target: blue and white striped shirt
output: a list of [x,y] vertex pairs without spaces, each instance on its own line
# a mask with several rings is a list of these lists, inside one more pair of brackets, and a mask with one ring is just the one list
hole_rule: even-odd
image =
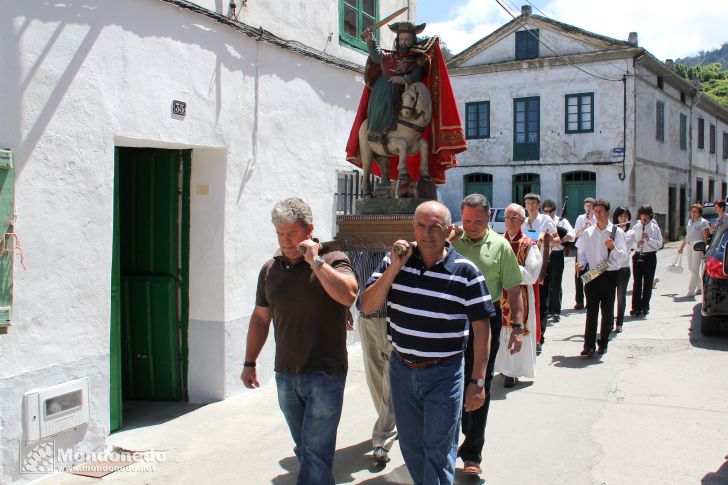
[[[396,350],[408,360],[422,361],[451,356],[464,351],[469,335],[469,322],[494,318],[496,313],[483,276],[475,264],[455,251],[449,244],[446,256],[427,270],[416,249],[405,265],[395,278],[387,297],[387,308],[388,336]],[[391,263],[389,252],[366,283],[371,286],[384,272]]]

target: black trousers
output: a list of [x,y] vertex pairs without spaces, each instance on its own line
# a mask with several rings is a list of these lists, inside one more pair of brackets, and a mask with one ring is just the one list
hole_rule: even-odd
[[650,310],[650,303],[657,261],[656,260],[656,252],[647,252],[642,254],[642,258],[640,262],[639,253],[633,254],[633,282],[632,305],[632,311],[638,312]]
[[[579,305],[584,305],[584,286],[582,281],[580,277],[586,270],[580,271],[575,271],[575,303]],[[578,251],[575,245],[571,246],[574,251],[574,261],[578,261]]]
[[[487,366],[485,388],[486,396],[484,405],[475,411],[467,412],[462,410],[461,427],[465,438],[458,450],[457,455],[464,461],[473,461],[478,463],[482,462],[482,452],[485,440],[485,431],[490,402],[490,392],[494,371],[494,365],[499,346],[499,340],[502,324],[500,307],[499,304],[496,308],[496,317],[490,319],[491,341],[490,353]],[[469,337],[465,353],[464,375],[465,383],[464,389],[467,389],[472,374],[474,359],[472,338]]]
[[584,289],[586,298],[586,319],[584,339],[584,348],[592,350],[596,348],[596,336],[599,313],[601,309],[600,347],[607,347],[614,317],[614,308],[615,294],[618,276],[618,271],[606,271],[587,284]]
[[545,301],[547,305],[547,313],[560,315],[561,311],[562,297],[562,282],[564,267],[564,250],[560,251],[553,251],[550,253],[549,266],[547,271],[546,280],[549,286],[549,290],[547,294],[543,294],[541,301]]
[[626,305],[626,294],[631,273],[630,267],[618,269],[618,279],[616,293],[617,310],[616,319],[616,325],[622,326],[623,324]]

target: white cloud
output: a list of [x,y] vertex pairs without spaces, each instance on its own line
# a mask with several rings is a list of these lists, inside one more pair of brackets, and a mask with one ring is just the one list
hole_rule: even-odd
[[453,53],[458,53],[487,35],[512,19],[493,0],[468,0],[464,5],[453,7],[448,21],[428,23],[425,33],[429,35],[438,35]]
[[[719,47],[728,40],[728,0],[692,0],[688,2],[681,0],[612,0],[608,3],[594,0],[552,0],[537,3],[547,17],[590,31],[626,41],[629,31],[638,31],[639,44],[660,59],[685,57],[696,54],[700,50],[709,50]],[[429,24],[426,33],[439,35],[453,53],[458,53],[484,37],[512,19],[494,0],[469,0],[465,5],[454,8],[448,21]],[[520,14],[520,4],[526,1],[500,0],[515,15]],[[534,7],[534,14],[541,14]]]

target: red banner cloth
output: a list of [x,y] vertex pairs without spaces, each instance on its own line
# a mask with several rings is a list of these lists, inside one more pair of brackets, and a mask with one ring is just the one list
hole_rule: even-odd
[[[438,38],[434,36],[432,44],[425,52],[429,59],[423,79],[431,94],[433,113],[432,121],[423,134],[422,138],[427,141],[430,148],[429,163],[429,172],[433,182],[440,184],[445,183],[445,170],[457,165],[456,154],[467,149],[464,131]],[[346,147],[347,160],[360,168],[362,164],[359,154],[359,130],[367,115],[367,108],[371,89],[365,85]],[[407,156],[407,168],[413,180],[419,180],[419,175],[420,154]],[[398,176],[398,156],[390,156],[390,176],[394,181]],[[382,176],[376,163],[372,163],[371,172],[378,176]]]

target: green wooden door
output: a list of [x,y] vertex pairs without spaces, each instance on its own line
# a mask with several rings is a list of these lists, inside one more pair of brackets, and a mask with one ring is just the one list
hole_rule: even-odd
[[123,399],[140,400],[181,400],[185,398],[186,359],[187,291],[188,190],[180,190],[180,179],[187,186],[189,178],[189,151],[127,148],[119,148],[119,195],[120,297],[120,327]]
[[573,225],[577,217],[583,213],[583,200],[588,197],[596,197],[596,173],[585,171],[567,173],[563,175],[563,196],[568,196],[569,198],[567,214],[567,218]]
[[484,195],[492,205],[493,182],[493,178],[491,174],[479,173],[472,174],[469,174],[464,177],[464,184],[463,197],[475,193]]
[[512,202],[524,205],[524,196],[529,193],[536,193],[540,194],[540,177],[538,174],[530,173],[523,173],[521,174],[517,174],[513,176],[513,198]]

